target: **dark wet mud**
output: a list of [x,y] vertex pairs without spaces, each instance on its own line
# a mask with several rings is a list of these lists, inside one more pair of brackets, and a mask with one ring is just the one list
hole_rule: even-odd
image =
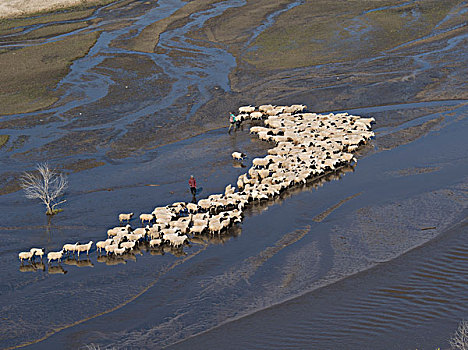
[[[431,349],[448,347],[448,338],[468,312],[466,211],[467,207],[467,58],[466,3],[459,1],[408,1],[352,2],[346,7],[335,2],[193,1],[162,0],[156,3],[131,1],[3,23],[0,32],[0,75],[14,83],[0,87],[0,261],[0,347],[18,347],[75,349],[93,343],[105,348],[230,348]],[[220,192],[248,167],[255,156],[265,155],[269,145],[248,134],[249,122],[240,130],[227,135],[227,114],[242,104],[280,103],[304,103],[317,112],[342,111],[376,118],[374,141],[358,150],[358,164],[284,193],[278,200],[249,207],[244,222],[220,237],[200,236],[182,249],[140,247],[137,251],[117,259],[100,256],[93,250],[88,257],[64,259],[60,265],[20,264],[16,253],[37,246],[56,251],[65,243],[104,240],[107,228],[116,226],[119,212],[150,212],[155,206],[191,199],[186,180],[193,173],[202,189],[199,198]],[[46,219],[42,205],[25,198],[18,188],[18,175],[44,160],[70,174],[65,211]],[[231,152],[240,150],[250,157],[242,164],[231,160]]]

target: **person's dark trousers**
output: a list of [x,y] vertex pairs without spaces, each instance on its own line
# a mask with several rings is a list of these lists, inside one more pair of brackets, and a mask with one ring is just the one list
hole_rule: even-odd
[[190,188],[192,195],[194,195],[195,197],[196,193],[196,187],[190,187]]

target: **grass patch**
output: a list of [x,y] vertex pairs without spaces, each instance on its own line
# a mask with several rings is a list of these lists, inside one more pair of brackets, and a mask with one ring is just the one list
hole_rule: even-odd
[[52,209],[51,212],[46,212],[46,215],[51,215],[49,216],[55,215],[65,210],[63,209]]
[[79,10],[75,10],[71,9],[64,11],[60,11],[51,12],[36,16],[32,16],[15,18],[0,18],[0,35],[10,34],[11,33],[21,31],[25,28],[36,25],[43,24],[66,21],[83,19],[90,16],[94,11],[93,9]]
[[38,7],[28,6],[28,1],[24,0],[23,4],[17,3],[16,8],[21,9],[22,14],[6,13],[7,12],[1,14],[2,18],[0,18],[0,31],[4,28],[8,28],[22,26],[27,26],[50,22],[53,21],[63,21],[79,19],[85,17],[90,16],[94,11],[97,8],[117,1],[115,0],[97,0],[89,1],[85,0],[73,6],[58,5],[53,5],[48,8],[46,6]]
[[0,149],[4,147],[9,140],[10,136],[8,135],[0,135]]
[[80,29],[87,27],[87,23],[85,21],[81,22],[69,23],[48,25],[44,27],[39,28],[26,34],[12,37],[8,38],[11,40],[18,41],[38,39],[48,38],[67,33]]
[[101,166],[105,165],[107,163],[100,161],[95,160],[97,159],[79,159],[79,160],[72,162],[64,164],[62,168],[65,169],[70,170],[73,172],[78,172],[80,171],[92,169]]
[[21,189],[18,179],[20,175],[16,173],[11,172],[8,172],[0,174],[0,196],[18,191]]
[[26,47],[18,50],[9,51],[0,55],[0,66],[10,68],[1,72],[2,81],[6,81],[10,83],[0,86],[0,114],[7,114],[24,113],[47,107],[56,101],[59,94],[53,90],[60,81],[68,72],[68,68],[74,60],[84,56],[95,43],[99,34],[93,32],[68,37],[63,40],[42,45]]
[[258,68],[273,69],[286,69],[349,60],[376,55],[383,51],[429,34],[434,26],[443,19],[460,0],[449,0],[445,1],[431,0],[415,2],[402,7],[381,9],[374,11],[366,12],[378,7],[395,5],[395,1],[380,1],[382,2],[352,0],[344,2],[339,2],[327,0],[310,0],[305,3],[279,16],[274,25],[261,34],[250,46],[251,51],[245,55],[246,61]]

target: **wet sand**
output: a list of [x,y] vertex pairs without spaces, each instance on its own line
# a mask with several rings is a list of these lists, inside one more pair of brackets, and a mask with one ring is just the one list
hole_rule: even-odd
[[[345,9],[324,0],[314,7],[309,2],[217,1],[186,2],[171,0],[154,3],[126,1],[104,6],[11,21],[2,26],[0,56],[13,69],[0,72],[14,83],[0,89],[3,109],[0,113],[0,218],[0,276],[0,347],[12,348],[29,344],[31,348],[78,348],[91,343],[119,348],[207,348],[220,343],[226,348],[252,347],[259,348],[340,348],[357,349],[448,348],[447,339],[466,314],[466,259],[467,113],[465,3],[452,1],[438,7],[435,2],[409,3],[390,1],[353,3]],[[246,167],[254,157],[264,155],[269,145],[248,135],[248,122],[241,131],[227,135],[226,115],[240,105],[270,103],[306,103],[311,111],[342,111],[376,118],[376,138],[358,152],[357,166],[285,193],[279,200],[250,208],[243,223],[221,238],[201,237],[182,250],[140,248],[141,252],[118,259],[98,258],[95,251],[80,263],[71,259],[51,268],[39,264],[20,267],[16,253],[36,245],[55,251],[65,243],[103,239],[107,228],[116,226],[118,212],[147,212],[159,205],[191,199],[185,182],[192,172],[203,189],[201,198],[220,191],[246,169],[230,159],[231,151],[240,150],[248,154]],[[70,183],[65,211],[47,221],[40,204],[24,198],[17,185],[17,176],[44,159],[69,173]],[[333,12],[340,19],[327,25],[328,37],[313,29]],[[32,75],[18,64],[26,59],[36,63],[44,73]],[[21,89],[29,78],[34,91]],[[289,42],[271,40],[287,33]],[[291,32],[290,22],[305,29]],[[248,21],[239,20],[252,11]]]

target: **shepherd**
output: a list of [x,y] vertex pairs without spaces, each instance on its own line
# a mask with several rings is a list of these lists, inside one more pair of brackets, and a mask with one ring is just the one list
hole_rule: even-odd
[[196,187],[196,181],[193,175],[191,175],[189,181],[188,181],[191,192],[194,197],[195,197],[197,188]]
[[235,116],[231,111],[229,119],[230,125],[228,131],[229,134],[231,130],[231,128],[235,125],[236,121],[236,117]]

